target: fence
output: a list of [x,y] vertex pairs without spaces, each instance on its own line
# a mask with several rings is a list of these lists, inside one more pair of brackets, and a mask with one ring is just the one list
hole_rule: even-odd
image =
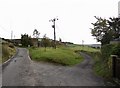
[[115,79],[116,78],[120,79],[120,58],[117,57],[117,55],[111,55],[112,59],[112,75]]

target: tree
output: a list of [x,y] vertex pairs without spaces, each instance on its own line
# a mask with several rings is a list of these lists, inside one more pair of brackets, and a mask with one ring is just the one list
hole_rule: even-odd
[[45,48],[45,52],[46,51],[46,47],[50,46],[50,41],[48,37],[46,37],[46,34],[45,34],[42,39],[42,44]]
[[109,44],[112,39],[113,31],[112,29],[111,31],[108,21],[109,20],[103,19],[100,17],[96,17],[96,16],[94,17],[98,20],[94,23],[92,23],[93,27],[92,29],[91,27],[91,33],[93,37],[94,35],[99,43],[100,41],[102,45]]
[[38,39],[40,34],[37,29],[34,29],[33,34],[34,38],[37,38]]
[[108,18],[111,20],[108,20],[109,26],[110,29],[113,30],[113,39],[119,38],[120,34],[120,18]]
[[33,34],[34,38],[36,38],[37,40],[37,46],[41,45],[40,44],[40,42],[38,42],[38,40],[40,34],[37,29],[34,29]]
[[59,38],[59,42],[62,42],[62,40],[63,39]]
[[31,39],[30,35],[29,37],[28,34],[23,34],[25,35],[21,34],[21,42],[22,46],[23,46],[27,47],[28,45],[32,46],[33,45]]

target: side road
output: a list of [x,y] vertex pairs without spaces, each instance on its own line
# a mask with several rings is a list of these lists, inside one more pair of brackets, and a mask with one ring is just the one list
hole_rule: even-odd
[[30,61],[28,56],[27,49],[23,48],[18,48],[18,52],[16,56],[9,62],[7,66],[4,66],[6,67],[2,69],[2,86],[34,86],[34,81],[33,76],[34,78],[34,73],[31,71],[34,71],[30,68],[32,68],[31,65],[31,61]]
[[104,82],[103,79],[99,77],[94,74],[92,68],[93,62],[91,57],[83,53],[80,54],[86,59],[82,62],[82,63],[72,67],[58,65],[50,63],[40,62],[31,61],[28,54],[27,49],[23,48],[18,48],[18,52],[17,54],[9,63],[3,70],[2,68],[2,85],[5,86],[104,86]]

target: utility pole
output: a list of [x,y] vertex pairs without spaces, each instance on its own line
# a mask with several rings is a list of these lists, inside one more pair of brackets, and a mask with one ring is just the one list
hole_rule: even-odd
[[84,40],[82,40],[82,46],[84,46]]
[[83,49],[84,46],[84,40],[82,40],[82,51],[84,48]]
[[57,18],[55,18],[48,21],[52,21],[53,23],[52,28],[54,28],[54,47],[56,50],[56,38],[55,25],[55,21],[59,19]]
[[14,46],[15,44],[15,34],[14,36]]
[[11,40],[12,42],[13,32],[13,31],[11,31]]

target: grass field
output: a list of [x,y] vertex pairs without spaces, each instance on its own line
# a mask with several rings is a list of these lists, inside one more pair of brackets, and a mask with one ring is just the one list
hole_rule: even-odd
[[29,50],[30,52],[30,56],[33,60],[40,61],[44,61],[58,63],[64,65],[74,65],[81,62],[82,60],[83,62],[83,57],[80,56],[80,54],[74,52],[74,50],[68,47],[60,47],[56,49],[51,48],[47,48],[46,52],[44,48],[38,48],[34,49],[30,48]]
[[69,48],[75,51],[81,51],[94,52],[100,52],[100,49],[90,48],[92,47],[86,46],[75,45],[70,47]]

